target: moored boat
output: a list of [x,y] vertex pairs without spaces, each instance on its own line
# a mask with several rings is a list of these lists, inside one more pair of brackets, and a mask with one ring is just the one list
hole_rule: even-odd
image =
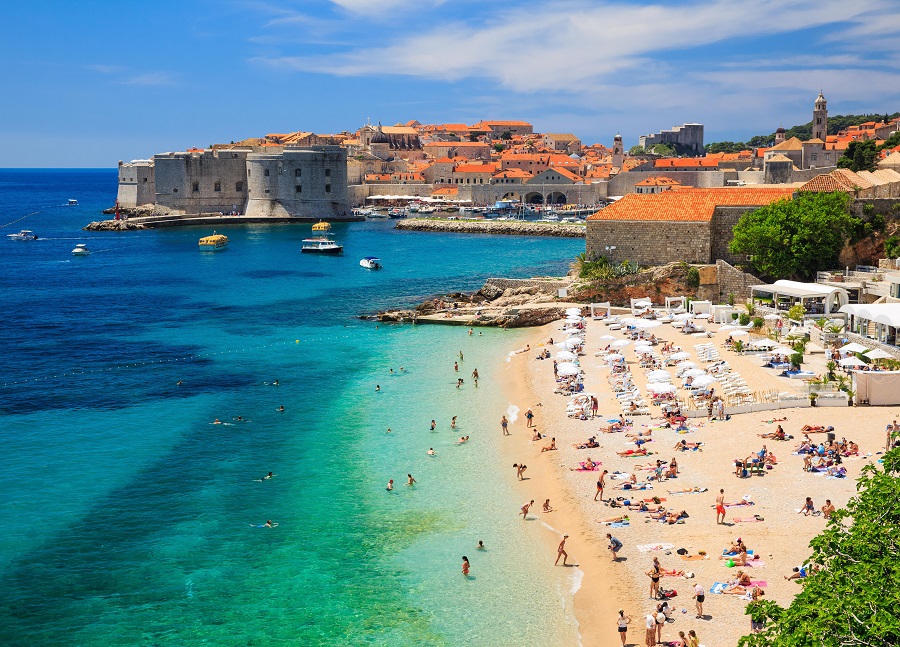
[[200,251],[217,251],[225,248],[228,244],[228,239],[225,235],[216,234],[215,232],[210,236],[202,237],[199,241],[199,247]]
[[29,230],[21,230],[20,232],[13,234],[9,234],[6,236],[12,240],[22,241],[26,241],[37,240],[39,237]]
[[338,255],[343,253],[343,246],[328,238],[324,237],[303,239],[301,253],[311,253],[331,255]]
[[369,256],[371,257],[364,257],[361,261],[360,259],[360,264],[363,268],[375,270],[381,269],[383,267],[380,262],[379,258]]

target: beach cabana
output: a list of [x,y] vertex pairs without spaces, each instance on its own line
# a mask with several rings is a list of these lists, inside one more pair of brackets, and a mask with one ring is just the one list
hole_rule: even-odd
[[867,371],[853,371],[852,376],[852,388],[856,393],[856,403],[864,402],[873,405],[890,406],[900,404],[900,371],[885,371],[881,372]]
[[778,311],[786,311],[796,304],[804,305],[805,313],[815,315],[825,315],[839,312],[842,307],[848,303],[849,297],[848,292],[842,288],[814,283],[806,283],[784,280],[779,280],[772,284],[750,286],[752,298],[771,306]]
[[877,303],[875,304],[847,304],[842,306],[839,311],[850,316],[848,330],[890,346],[900,346],[900,303]]
[[682,312],[685,310],[686,300],[686,296],[673,296],[669,297],[665,297],[665,310],[669,312]]
[[600,303],[590,303],[590,315],[592,319],[600,319],[609,318],[611,315],[611,306],[610,302],[604,302]]

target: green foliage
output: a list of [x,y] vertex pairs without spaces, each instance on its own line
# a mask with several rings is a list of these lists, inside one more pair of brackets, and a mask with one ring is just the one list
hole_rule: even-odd
[[494,150],[499,153],[500,152],[501,152],[506,149],[505,148],[504,144],[498,142],[493,145]]
[[772,277],[796,276],[803,278],[814,277],[817,271],[835,266],[839,252],[859,221],[849,213],[850,195],[843,193],[800,193],[794,200],[781,200],[742,215],[734,229],[729,248],[732,253],[753,255],[751,264],[756,272]]
[[645,155],[646,153],[645,149],[639,145],[634,145],[629,150],[629,154],[633,156]]
[[874,140],[856,140],[851,141],[844,153],[837,163],[838,167],[843,168],[847,168],[855,172],[862,171],[874,171],[876,168],[876,159],[877,155],[876,144]]
[[601,256],[591,260],[587,259],[586,254],[582,253],[575,258],[575,264],[579,271],[579,277],[585,279],[592,281],[607,281],[612,279],[637,273],[640,269],[638,264],[630,261],[626,260],[621,263],[611,263],[606,257]]
[[865,465],[856,486],[857,495],[843,508],[836,511],[822,532],[809,543],[812,551],[809,561],[818,567],[799,583],[800,591],[787,608],[772,604],[750,603],[747,612],[756,619],[768,621],[762,633],[741,637],[738,647],[842,647],[854,645],[873,647],[894,647],[900,643],[900,615],[896,611],[900,602],[900,562],[896,558],[900,545],[900,533],[896,531],[900,518],[900,449],[885,453],[883,470],[874,464]]
[[728,305],[733,307],[735,304],[735,294],[733,293],[729,293],[728,296],[727,301]]
[[802,321],[803,317],[805,314],[805,309],[802,304],[798,303],[791,307],[788,311],[788,318],[797,321]]
[[511,140],[513,137],[512,132],[507,130],[500,134],[499,138],[502,140],[507,141]]
[[885,239],[885,255],[889,258],[897,258],[900,254],[900,235],[893,235]]
[[882,232],[886,229],[887,223],[885,216],[882,214],[876,214],[872,217],[871,222],[872,230],[878,232]]
[[739,325],[742,326],[746,326],[751,322],[751,318],[749,314],[745,313],[741,313],[739,316]]
[[792,342],[791,347],[797,352],[801,354],[805,352],[808,341],[804,336],[800,338],[796,339]]
[[756,317],[752,319],[753,327],[758,329],[763,327],[765,323],[764,319],[761,317]]
[[736,153],[749,149],[748,145],[743,142],[738,142],[724,141],[722,142],[716,142],[708,144],[704,147],[708,154],[723,153]]
[[652,151],[653,154],[663,157],[672,157],[675,153],[675,149],[665,144],[660,143],[653,146]]
[[826,333],[838,334],[844,331],[844,325],[840,324],[828,324],[824,329]]
[[900,146],[900,130],[896,131],[886,140],[878,148],[879,151],[890,149]]
[[826,380],[830,381],[835,379],[836,371],[838,367],[837,363],[831,360],[826,363]]
[[792,366],[799,368],[803,362],[803,354],[799,352],[794,352],[796,353],[791,354],[790,359]]
[[689,267],[686,273],[686,284],[690,287],[695,288],[699,287],[700,283],[700,276],[698,268],[694,267]]
[[756,313],[756,302],[752,299],[747,299],[746,306],[747,314],[753,317]]
[[745,347],[744,342],[740,340],[736,340],[733,344],[732,349],[739,353],[743,351]]

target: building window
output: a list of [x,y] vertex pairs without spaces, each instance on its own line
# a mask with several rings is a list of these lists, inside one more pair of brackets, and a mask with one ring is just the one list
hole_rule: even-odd
[[192,183],[192,191],[195,192],[199,192],[199,182],[196,182]]
[[269,174],[269,169],[264,169],[264,176],[267,177],[268,177],[270,173]]
[[821,117],[817,117],[816,121],[817,125],[820,125],[821,123]]
[[175,187],[173,190],[173,193],[177,193],[178,191],[177,187],[176,189]]
[[302,175],[302,169],[298,168],[296,169],[295,170],[295,177],[301,177]]
[[327,168],[325,170],[325,177],[330,177],[331,171],[331,169]]
[[146,183],[148,182],[148,178],[144,177],[146,178],[143,178],[143,182]]
[[238,192],[242,192],[243,190],[243,182],[236,182],[235,187],[235,191]]
[[214,183],[214,191],[216,192],[220,192],[221,190],[221,183],[217,181],[217,182]]
[[326,193],[330,193],[331,191],[331,184],[326,184],[325,187],[325,191]]
[[300,185],[296,185],[295,188],[295,193],[300,194],[298,193],[302,193],[302,186]]
[[264,191],[266,193],[270,193],[270,191],[267,187]]
[[815,161],[817,160],[817,154],[812,154],[811,157],[812,160]]

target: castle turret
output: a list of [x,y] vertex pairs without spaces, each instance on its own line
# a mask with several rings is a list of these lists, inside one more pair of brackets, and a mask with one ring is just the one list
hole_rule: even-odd
[[812,133],[811,138],[814,139],[818,138],[824,142],[827,141],[827,103],[821,90],[815,102],[812,123]]

